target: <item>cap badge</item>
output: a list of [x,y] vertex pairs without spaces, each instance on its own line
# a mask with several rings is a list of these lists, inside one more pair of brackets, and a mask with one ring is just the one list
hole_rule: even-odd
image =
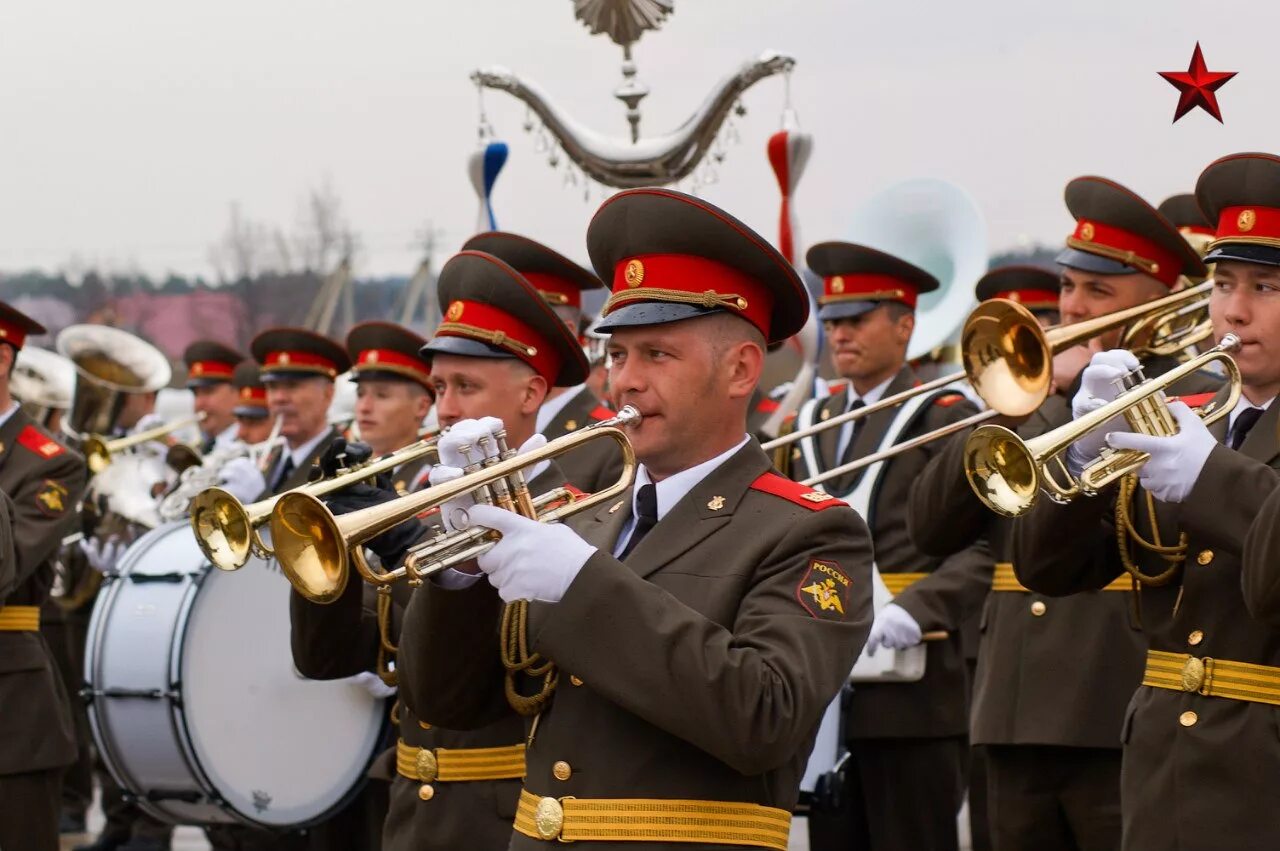
[[463,302],[455,300],[450,305],[447,312],[447,319],[451,322],[455,322],[462,317],[464,309]]
[[634,288],[640,286],[643,282],[645,275],[645,268],[643,263],[637,259],[632,259],[627,264],[624,273],[624,279],[628,287]]
[[204,367],[202,363],[196,362],[192,367],[192,374],[197,375],[197,376],[203,374],[204,370]]
[[379,358],[377,351],[370,351],[366,357],[366,363],[377,363]]
[[832,292],[837,294],[845,292],[845,282],[841,276],[837,276],[832,279],[831,286]]
[[250,387],[242,387],[240,393],[240,398],[244,399],[248,399],[252,397],[252,391]]
[[1256,212],[1252,209],[1246,209],[1241,211],[1237,218],[1237,225],[1239,230],[1246,233],[1252,230],[1256,222]]
[[1080,239],[1087,241],[1092,241],[1095,234],[1094,226],[1088,222],[1082,222],[1080,230]]
[[278,363],[282,365],[288,365],[291,359],[289,354],[287,352],[281,354],[279,358]]

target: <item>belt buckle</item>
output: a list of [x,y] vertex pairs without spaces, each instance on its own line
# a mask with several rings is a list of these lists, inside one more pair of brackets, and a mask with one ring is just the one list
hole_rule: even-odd
[[563,801],[574,799],[574,796],[565,796],[558,799],[547,795],[539,800],[534,817],[535,826],[540,837],[547,841],[556,841],[560,843],[569,844],[575,841],[563,838],[564,816]]
[[438,775],[438,760],[433,750],[428,748],[422,748],[417,755],[415,762],[415,769],[419,780],[424,783],[431,783],[435,781]]
[[1213,677],[1214,661],[1211,657],[1198,658],[1191,655],[1184,664],[1181,673],[1181,684],[1184,691],[1190,693],[1197,693],[1203,696],[1209,696]]

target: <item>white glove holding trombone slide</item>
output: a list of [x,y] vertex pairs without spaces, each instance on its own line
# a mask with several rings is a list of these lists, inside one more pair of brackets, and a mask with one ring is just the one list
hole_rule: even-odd
[[[498,507],[476,504],[468,493],[441,505],[442,519],[449,530],[463,530],[477,525],[500,532],[502,539],[476,561],[505,603],[523,599],[558,602],[596,548],[588,544],[570,529],[559,524],[540,523]],[[462,466],[482,458],[479,440],[504,427],[498,418],[460,421],[441,437],[438,445],[440,464],[432,469],[430,479],[432,487],[455,480],[464,474]],[[439,576],[440,585],[456,589],[467,587],[477,579],[475,575],[453,570]],[[518,455],[538,449],[546,444],[546,438],[536,433],[520,447]],[[487,448],[491,458],[497,452],[495,441],[488,441]],[[469,463],[460,449],[467,445],[471,446]]]

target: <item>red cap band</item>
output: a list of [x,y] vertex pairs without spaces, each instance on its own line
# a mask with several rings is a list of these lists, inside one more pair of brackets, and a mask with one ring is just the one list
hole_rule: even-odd
[[514,316],[491,305],[474,301],[456,300],[449,305],[444,322],[436,329],[436,335],[468,338],[507,350],[528,364],[549,382],[554,383],[560,372],[563,357],[553,344],[534,329]]
[[522,276],[532,284],[549,304],[553,306],[568,306],[580,308],[582,301],[581,290],[570,281],[557,276],[538,272],[521,272]]
[[1280,209],[1254,206],[1235,206],[1224,208],[1220,213],[1214,244],[1225,241],[1243,241],[1267,244],[1280,244]]
[[627,258],[616,264],[611,296],[602,310],[602,317],[627,304],[641,302],[659,302],[682,303],[708,308],[718,308],[739,316],[751,323],[768,338],[774,300],[773,294],[765,285],[731,266],[703,257],[679,254],[655,254]]
[[1171,287],[1177,282],[1184,264],[1181,258],[1154,242],[1134,233],[1099,222],[1080,219],[1072,236],[1066,240],[1070,247],[1132,266]]
[[26,329],[19,325],[0,319],[0,341],[8,343],[19,349],[23,348],[27,334]]
[[333,377],[337,374],[336,364],[328,359],[313,353],[297,351],[275,351],[267,354],[262,365],[265,371],[282,371],[289,370],[301,372],[318,372]]
[[430,369],[424,361],[395,350],[383,349],[369,349],[360,352],[356,360],[356,371],[384,371],[404,375],[424,384],[430,379]]
[[819,299],[819,304],[824,305],[846,301],[899,301],[914,309],[916,306],[919,293],[916,285],[893,276],[871,273],[855,273],[824,278],[824,293]]
[[230,381],[233,376],[235,365],[217,361],[208,360],[204,361],[194,361],[189,366],[188,379],[213,378]]
[[248,386],[240,388],[239,399],[244,402],[257,404],[265,408],[267,404],[267,396],[265,386]]
[[1059,293],[1049,290],[1027,289],[997,292],[992,298],[1000,298],[1019,303],[1031,309],[1052,308],[1056,309],[1059,305]]

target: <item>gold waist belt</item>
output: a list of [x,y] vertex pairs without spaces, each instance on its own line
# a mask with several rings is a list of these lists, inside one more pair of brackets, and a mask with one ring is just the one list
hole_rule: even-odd
[[525,745],[521,744],[499,747],[467,749],[427,749],[411,746],[400,740],[397,744],[397,772],[402,776],[421,783],[479,781],[523,778],[525,773]]
[[[1034,593],[1029,589],[1022,585],[1015,575],[1013,564],[1006,562],[995,563],[992,591],[1005,592]],[[1100,590],[1107,591],[1115,591],[1128,592],[1132,590],[1132,582],[1127,574],[1112,581]]]
[[930,575],[926,573],[913,573],[904,572],[900,573],[881,573],[881,577],[887,589],[892,595],[896,596],[912,585]]
[[40,608],[36,606],[15,605],[0,608],[0,631],[35,632],[39,630],[40,620]]
[[1142,684],[1146,686],[1209,696],[1280,706],[1280,668],[1263,665],[1151,650],[1147,655],[1146,669]]
[[590,799],[542,797],[522,789],[514,826],[517,832],[535,839],[565,842],[581,841],[710,843],[787,851],[791,814],[785,810],[752,804],[690,800],[640,799]]

